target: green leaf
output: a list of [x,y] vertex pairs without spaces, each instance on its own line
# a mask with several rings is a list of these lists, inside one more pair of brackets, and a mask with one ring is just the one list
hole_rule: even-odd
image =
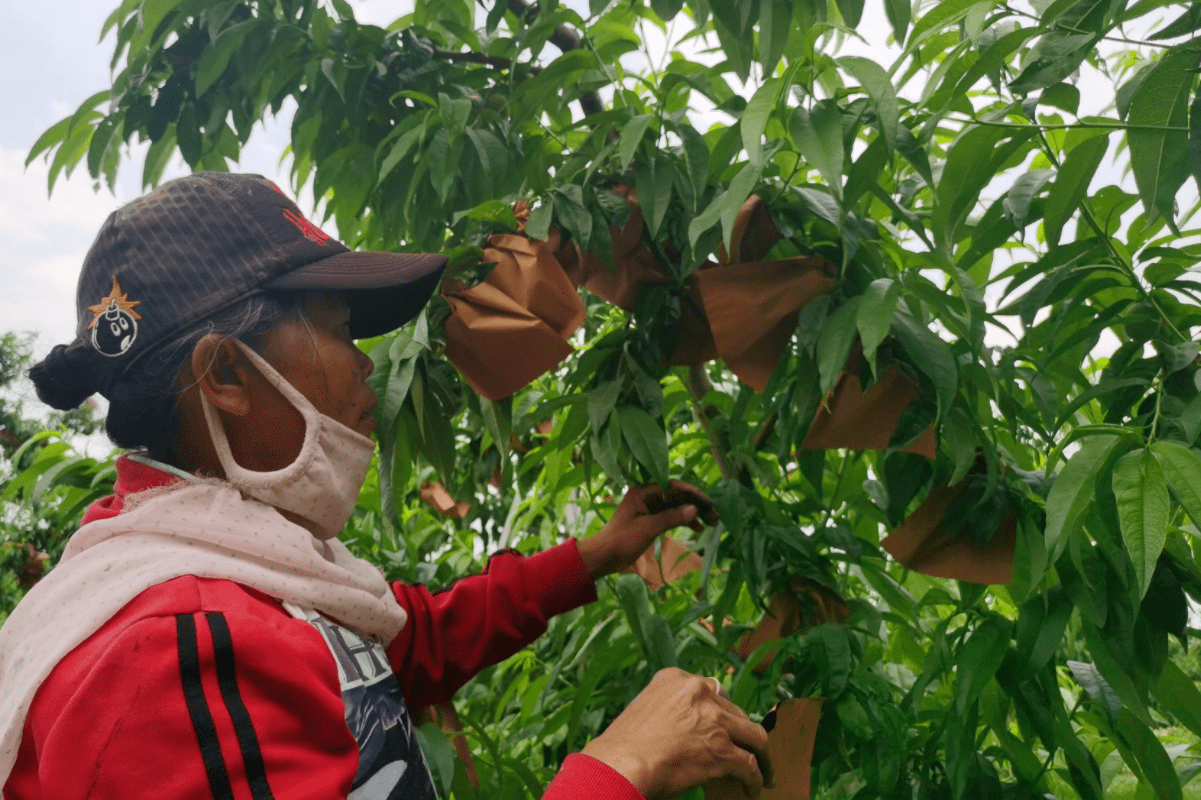
[[1050,169],[1035,169],[1024,173],[1019,176],[1006,194],[1003,205],[1006,214],[1011,220],[1016,228],[1021,229],[1025,227],[1031,203],[1033,199],[1052,178],[1056,173]]
[[959,228],[976,202],[981,190],[994,176],[989,166],[1007,134],[1006,129],[987,126],[977,126],[968,129],[959,135],[949,149],[937,187],[937,202],[930,218],[930,226],[937,242],[949,252]]
[[453,224],[464,218],[501,224],[510,230],[515,230],[517,225],[516,217],[510,205],[498,200],[489,200],[473,208],[456,212],[452,218]]
[[604,382],[589,393],[587,403],[588,414],[592,431],[597,434],[609,418],[615,406],[621,390],[621,383],[617,380]]
[[953,457],[954,471],[947,481],[948,485],[956,485],[966,477],[975,463],[977,446],[975,428],[973,422],[965,412],[958,408],[953,408],[945,421],[943,429],[943,437],[948,453]]
[[619,153],[622,170],[627,169],[644,137],[651,122],[655,116],[651,114],[642,114],[634,117],[623,127],[620,136]]
[[705,138],[690,125],[683,124],[678,126],[677,130],[683,146],[685,166],[692,186],[694,196],[699,200],[703,192],[708,179],[710,150]]
[[675,649],[675,642],[671,628],[667,620],[657,615],[651,615],[644,622],[644,631],[652,668],[657,670],[678,665]]
[[901,285],[889,278],[881,278],[871,282],[863,294],[857,310],[856,323],[862,344],[863,356],[871,367],[874,376],[876,373],[875,354],[879,345],[888,334],[900,294]]
[[816,351],[820,381],[820,390],[823,397],[831,390],[845,366],[857,333],[858,310],[861,302],[859,296],[848,300],[828,317],[818,339]]
[[1112,482],[1113,490],[1117,504],[1122,537],[1135,569],[1140,598],[1145,595],[1159,556],[1165,544],[1170,507],[1167,482],[1164,471],[1148,447],[1125,454],[1114,465]]
[[1121,440],[1118,436],[1098,435],[1089,438],[1059,472],[1047,496],[1045,533],[1050,563],[1055,563],[1095,499],[1095,483],[1099,472]]
[[646,224],[647,232],[652,238],[656,236],[670,204],[673,188],[671,164],[667,157],[660,155],[646,162],[636,173],[635,186]]
[[31,149],[25,161],[25,166],[29,165],[38,155],[64,140],[69,132],[73,117],[66,117],[57,122],[41,134]]
[[530,216],[527,222],[525,233],[531,239],[544,241],[548,238],[554,210],[554,203],[553,198],[548,198],[538,206],[531,210]]
[[1165,40],[1187,35],[1201,28],[1201,6],[1191,5],[1186,11],[1162,29],[1149,37],[1152,40]]
[[663,21],[668,22],[672,20],[680,11],[683,6],[683,0],[651,0],[651,6],[654,11]]
[[853,29],[858,27],[863,14],[864,0],[837,0],[837,5],[840,14],[848,27]]
[[993,678],[1004,659],[1009,647],[1012,625],[1009,621],[990,616],[982,621],[956,651],[956,675],[955,698],[957,711],[961,715],[965,714],[969,705],[977,699],[987,683]]
[[760,86],[747,104],[741,118],[740,126],[743,144],[750,160],[757,164],[762,163],[765,157],[763,143],[764,132],[768,121],[779,99],[781,84],[781,79],[769,79]]
[[1123,708],[1123,704],[1117,694],[1101,674],[1094,664],[1072,660],[1067,660],[1067,665],[1076,680],[1086,691],[1089,695],[1107,714],[1111,720],[1116,721],[1119,717]]
[[1046,240],[1052,248],[1058,245],[1064,224],[1076,211],[1087,194],[1090,182],[1106,153],[1108,145],[1108,135],[1098,135],[1076,145],[1068,154],[1058,172],[1049,192],[1044,209],[1045,231]]
[[204,95],[222,75],[225,71],[233,54],[239,47],[257,21],[252,19],[232,26],[221,32],[216,39],[203,49],[197,63],[195,75],[196,96]]
[[1150,786],[1160,800],[1181,800],[1182,796],[1180,781],[1174,769],[1170,758],[1155,733],[1128,709],[1124,709],[1114,731],[1134,754],[1143,778]]
[[888,73],[878,64],[870,59],[854,56],[846,56],[838,59],[838,64],[854,76],[871,98],[879,120],[880,134],[887,152],[891,153],[898,135],[899,121],[899,108],[897,96]]
[[427,722],[414,729],[419,739],[421,750],[429,767],[431,776],[440,790],[440,796],[449,796],[452,782],[454,776],[456,751],[448,738],[438,726],[431,722]]
[[818,170],[837,198],[842,198],[842,179],[844,156],[841,116],[837,106],[831,102],[820,102],[810,111],[800,107],[795,110],[789,122],[789,132],[794,144],[806,162]]
[[1139,719],[1149,724],[1151,719],[1143,697],[1145,690],[1141,691],[1114,656],[1110,647],[1107,634],[1092,624],[1086,622],[1083,626],[1085,635],[1085,642],[1098,670],[1108,684],[1121,700],[1124,709],[1131,712]]
[[647,412],[635,406],[622,406],[618,411],[622,434],[635,458],[647,471],[653,480],[663,486],[667,485],[669,478],[669,465],[668,450],[664,431]]
[[792,13],[793,9],[791,0],[760,0],[760,11],[758,48],[759,60],[765,76],[771,75],[785,52],[792,27]]
[[610,479],[619,483],[627,479],[620,466],[619,451],[621,438],[620,423],[615,411],[610,414],[609,419],[599,433],[594,433],[590,438],[590,447],[593,457]]
[[1188,103],[1201,51],[1201,39],[1196,39],[1169,49],[1154,67],[1131,101],[1128,123],[1144,127],[1127,131],[1131,166],[1148,219],[1157,212],[1174,227],[1175,196],[1187,177],[1184,161],[1187,145]]
[[884,6],[886,15],[893,32],[894,39],[899,44],[904,42],[912,16],[912,0],[884,0]]
[[958,372],[955,360],[947,344],[929,327],[920,323],[904,310],[900,310],[895,316],[892,328],[905,352],[915,366],[929,378],[934,385],[937,397],[939,419],[943,419],[950,411],[958,386]]
[[628,624],[642,648],[649,656],[645,626],[646,621],[651,615],[646,585],[639,576],[631,574],[623,574],[616,577],[615,588],[618,599],[625,613]]
[[1193,680],[1180,669],[1172,659],[1165,661],[1159,677],[1151,688],[1155,697],[1162,707],[1174,716],[1179,723],[1197,736],[1201,737],[1201,693]]
[[1195,525],[1201,528],[1201,459],[1196,452],[1185,446],[1169,440],[1159,440],[1149,446],[1164,474],[1171,489]]
[[930,7],[930,11],[917,20],[909,38],[909,47],[913,47],[926,35],[956,22],[963,18],[972,6],[981,0],[942,0]]
[[706,208],[689,223],[688,234],[690,246],[695,246],[701,235],[720,219],[722,225],[723,239],[728,250],[730,246],[734,223],[739,211],[762,174],[762,165],[757,165],[753,162],[748,162],[730,183],[726,191],[718,195]]

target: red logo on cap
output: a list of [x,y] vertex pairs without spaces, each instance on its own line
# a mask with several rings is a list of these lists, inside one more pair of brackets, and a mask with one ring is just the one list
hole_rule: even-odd
[[282,212],[285,217],[297,227],[306,238],[318,245],[324,245],[328,243],[331,237],[311,222],[301,215],[289,209],[283,209]]

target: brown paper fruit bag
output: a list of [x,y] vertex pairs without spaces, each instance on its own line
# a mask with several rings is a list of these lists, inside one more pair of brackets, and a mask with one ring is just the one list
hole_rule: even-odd
[[836,282],[830,277],[828,263],[819,257],[796,257],[774,261],[718,265],[697,270],[693,274],[698,286],[717,352],[739,379],[759,391],[763,391],[796,329],[799,310],[813,298],[833,290]]
[[[810,769],[821,710],[822,699],[794,699],[781,702],[764,720],[764,727],[769,728],[768,745],[775,786],[761,790],[760,800],[808,800],[810,796]],[[708,782],[704,788],[706,800],[749,800],[750,796],[739,781],[728,778]]]
[[[921,393],[917,384],[894,365],[890,365],[874,384],[865,392],[858,376],[858,367],[861,356],[858,343],[838,380],[827,402],[819,407],[801,449],[886,450],[904,411]],[[934,427],[932,423],[923,433],[900,450],[934,459],[936,455]]]
[[453,311],[445,323],[446,355],[478,393],[494,401],[508,397],[560,363],[574,351],[567,340],[584,321],[585,309],[572,284],[554,257],[547,243],[512,235],[496,235],[489,240],[490,247],[484,250],[484,258],[497,264],[486,281],[469,289],[454,281],[444,281],[444,294]]
[[[777,594],[770,599],[768,609],[754,629],[741,637],[736,651],[745,662],[763,643],[790,636],[801,630],[828,622],[845,624],[850,616],[849,608],[843,599],[835,592],[806,579],[797,579],[793,585],[794,594]],[[755,673],[762,673],[768,669],[775,655],[772,650],[754,668]]]
[[948,505],[966,490],[968,478],[953,487],[944,486],[934,489],[924,502],[881,542],[881,546],[896,560],[913,570],[927,575],[982,584],[1007,584],[1011,579],[1016,540],[1016,516],[1012,510],[1006,513],[986,545],[981,546],[968,529],[953,535],[944,528],[944,519]]

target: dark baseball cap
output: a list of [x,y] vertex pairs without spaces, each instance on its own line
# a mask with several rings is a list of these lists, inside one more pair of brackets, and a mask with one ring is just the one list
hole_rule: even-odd
[[356,338],[379,335],[407,323],[421,311],[437,286],[448,259],[436,253],[353,252],[309,221],[275,184],[259,175],[202,172],[171,181],[115,211],[103,225],[84,262],[77,289],[77,339],[69,347],[76,360],[86,356],[94,390],[103,393],[142,356],[215,313],[256,294],[276,290],[343,292],[350,306],[350,332]]

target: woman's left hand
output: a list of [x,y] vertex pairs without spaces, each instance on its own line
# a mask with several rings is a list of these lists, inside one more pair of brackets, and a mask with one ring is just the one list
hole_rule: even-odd
[[595,535],[579,542],[579,551],[590,576],[595,580],[603,576],[624,570],[634,563],[653,543],[656,538],[672,528],[687,525],[699,530],[701,520],[713,525],[717,521],[711,499],[696,487],[682,481],[671,480],[666,491],[658,485],[633,487],[628,490],[609,522]]

